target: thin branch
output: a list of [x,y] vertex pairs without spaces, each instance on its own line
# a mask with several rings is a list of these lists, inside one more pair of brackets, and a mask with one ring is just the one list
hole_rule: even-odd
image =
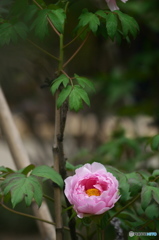
[[60,37],[61,34],[60,34],[54,26],[52,22],[48,16],[47,19],[50,25],[57,35]]
[[52,201],[50,202],[54,202],[54,199],[49,196],[45,194],[43,194],[43,197],[46,198],[46,199]]
[[56,225],[54,224],[56,223],[48,221],[44,219],[39,218],[32,215],[20,212],[12,209],[8,207],[4,204],[1,202],[0,201],[0,205],[7,210],[15,214],[23,216],[34,219],[35,220],[41,221],[52,225]]
[[[65,125],[67,116],[68,108],[68,103],[66,100],[58,110],[55,106],[55,136],[53,149],[54,159],[54,169],[61,174],[61,175],[64,180],[67,176],[66,167],[66,159],[64,155],[63,142]],[[60,227],[60,220],[61,214],[60,216],[61,210],[59,204],[61,201],[59,194],[60,188],[59,190],[56,186],[54,189],[55,199],[56,200],[55,205],[55,216],[56,214],[58,219],[59,225],[59,229]],[[71,237],[72,240],[77,240],[76,231],[76,223],[74,218],[72,218],[69,222],[70,233]],[[69,218],[71,218],[72,214],[72,208],[67,211]],[[65,197],[67,207],[71,206],[67,199]],[[60,90],[56,92],[56,96],[55,97],[56,101],[59,94]],[[59,39],[61,39],[61,43],[60,45],[63,50],[62,38]],[[59,70],[66,74],[63,70],[62,71],[60,66]],[[63,56],[61,53],[61,60],[63,60]],[[55,105],[56,106],[56,102]]]
[[76,56],[83,46],[88,39],[88,38],[90,35],[90,33],[88,33],[86,37],[82,43],[74,53],[68,60],[64,63],[63,68],[66,67],[67,64]]
[[67,73],[63,70],[61,70],[61,71],[70,81],[73,88],[73,85],[72,78],[69,77]]
[[[52,225],[56,225],[54,224],[56,223],[48,221],[44,219],[38,218],[32,215],[20,212],[12,209],[5,205],[4,203],[0,202],[0,205],[5,209],[17,215],[18,215],[30,218],[36,220],[41,221]],[[83,239],[85,239],[82,234],[77,231],[76,233]],[[70,228],[69,228],[65,226],[64,225],[64,229],[68,231],[70,231]]]
[[154,182],[158,180],[159,178],[159,176],[158,176],[152,181]]
[[43,9],[40,4],[39,4],[34,0],[32,1],[42,10]]
[[140,194],[139,194],[135,197],[127,204],[116,213],[111,217],[108,219],[108,223],[109,222],[114,218],[116,217],[123,211],[128,207],[134,203],[140,196]]
[[[54,26],[49,17],[47,17],[47,19],[50,25],[57,35],[60,36],[61,35]],[[34,0],[32,1],[42,10],[43,9],[41,5],[36,2],[38,1]]]
[[59,58],[56,57],[45,50],[30,40],[28,38],[27,41],[41,51],[52,58],[58,61],[59,61]]
[[[54,185],[54,197],[55,195],[54,203],[55,213],[56,231],[57,239],[60,240],[64,239],[63,238],[63,234],[62,229],[63,229],[62,222],[62,215],[61,198],[61,191],[59,187],[55,184]],[[60,173],[60,160],[58,144],[57,137],[59,135],[60,129],[60,110],[56,108],[56,103],[59,92],[60,91],[57,91],[55,97],[55,131],[53,148],[54,164],[54,168],[56,172]]]
[[[43,194],[43,197],[51,201],[52,202],[56,201],[55,200],[49,196],[45,194]],[[67,209],[67,207],[66,206],[62,204],[62,208]]]
[[77,38],[85,31],[86,27],[84,28],[83,28],[81,32],[77,35],[75,36],[77,37],[74,37],[71,41],[66,44],[65,44],[63,48],[65,48],[71,44],[77,40],[75,39],[79,39]]

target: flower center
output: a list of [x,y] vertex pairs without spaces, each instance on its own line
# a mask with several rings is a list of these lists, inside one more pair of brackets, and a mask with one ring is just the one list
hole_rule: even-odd
[[88,189],[87,188],[86,193],[89,197],[92,196],[100,196],[101,194],[99,190],[95,188],[90,188],[92,189]]

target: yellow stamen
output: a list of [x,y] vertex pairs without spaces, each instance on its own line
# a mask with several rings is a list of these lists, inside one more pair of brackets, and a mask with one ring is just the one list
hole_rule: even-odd
[[86,189],[86,193],[89,197],[92,196],[100,196],[101,194],[99,190],[94,188],[92,188],[87,190]]

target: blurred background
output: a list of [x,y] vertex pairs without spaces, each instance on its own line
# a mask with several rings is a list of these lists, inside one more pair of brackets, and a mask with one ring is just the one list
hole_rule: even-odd
[[[99,161],[105,164],[111,165],[123,171],[128,172],[138,169],[145,169],[152,170],[159,167],[158,153],[151,151],[147,145],[147,140],[152,136],[158,134],[159,126],[159,18],[158,10],[159,6],[158,0],[149,1],[139,0],[130,0],[125,4],[117,1],[121,11],[134,17],[137,21],[140,27],[140,31],[135,40],[131,38],[131,43],[127,43],[125,40],[118,44],[100,36],[95,36],[92,34],[80,52],[75,58],[66,68],[67,73],[71,76],[75,73],[81,76],[88,77],[94,84],[96,89],[96,93],[89,92],[91,103],[91,108],[85,106],[83,110],[78,113],[69,111],[66,126],[64,144],[66,158],[73,164],[84,163],[90,161]],[[7,45],[0,48],[0,82],[25,146],[28,152],[31,162],[38,165],[45,163],[51,165],[53,161],[52,152],[52,147],[54,132],[54,97],[52,96],[48,87],[44,87],[46,81],[54,78],[57,65],[55,61],[41,52],[28,42],[20,42],[16,45]],[[16,225],[22,225],[21,229],[22,233],[31,233],[33,237],[29,236],[26,240],[40,238],[37,234],[37,230],[34,221],[27,221],[27,224],[23,222],[22,217],[16,217],[12,214],[5,211],[0,208],[0,212],[3,214],[0,220],[0,231],[4,236],[0,239],[5,240],[13,240],[12,232],[17,240],[16,229]],[[85,7],[91,11],[95,11],[100,7],[106,6],[104,1],[95,0],[93,1],[78,1],[72,5],[70,9],[71,13],[68,20],[65,38],[66,44],[71,38],[71,31],[76,25],[81,9]],[[0,165],[15,168],[5,137],[0,128]],[[58,40],[53,34],[43,41],[37,40],[33,35],[29,38],[48,51],[56,55],[58,54]],[[65,58],[68,59],[69,57],[79,45],[81,41],[79,40],[65,51]],[[5,13],[11,1],[1,1],[0,6],[1,11]],[[11,234],[5,234],[8,227]],[[23,205],[19,207],[23,209]],[[15,218],[14,224],[13,217]]]

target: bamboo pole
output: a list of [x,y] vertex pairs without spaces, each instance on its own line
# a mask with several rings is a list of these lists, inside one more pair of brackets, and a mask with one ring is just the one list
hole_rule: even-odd
[[[13,159],[14,162],[18,170],[25,167],[31,163],[30,161],[27,153],[22,142],[20,135],[17,128],[15,124],[10,110],[4,95],[1,86],[0,89],[0,125],[6,137]],[[42,236],[44,240],[46,239],[49,240],[56,240],[56,234],[55,227],[46,223],[38,221],[37,223]],[[42,205],[39,210],[35,204],[33,204],[33,211],[36,217],[42,218],[52,222],[53,221],[47,205],[45,201],[43,201]]]

